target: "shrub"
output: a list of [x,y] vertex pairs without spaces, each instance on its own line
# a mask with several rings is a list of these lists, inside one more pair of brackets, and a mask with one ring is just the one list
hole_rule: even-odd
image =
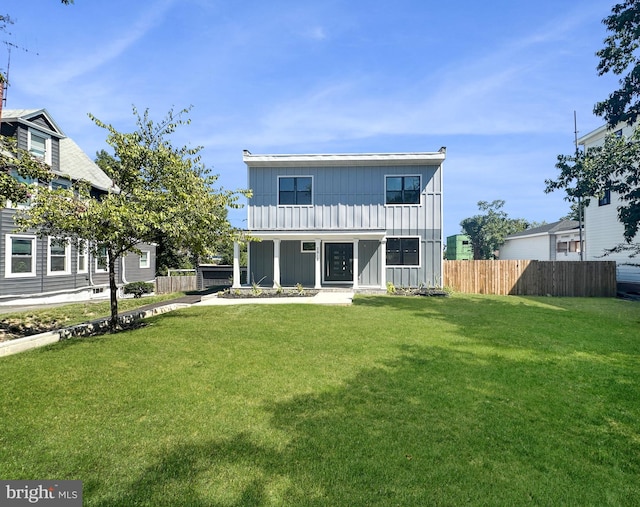
[[139,281],[141,282],[135,282],[129,283],[124,286],[124,294],[133,294],[134,298],[141,298],[145,294],[149,294],[154,292],[155,286],[153,283]]

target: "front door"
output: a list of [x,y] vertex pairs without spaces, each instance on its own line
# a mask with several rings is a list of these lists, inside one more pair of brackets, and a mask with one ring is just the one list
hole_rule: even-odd
[[353,281],[353,243],[325,243],[325,281],[330,282],[349,282]]

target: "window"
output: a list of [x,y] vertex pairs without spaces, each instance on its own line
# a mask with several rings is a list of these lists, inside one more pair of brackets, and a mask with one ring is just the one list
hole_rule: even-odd
[[61,180],[51,181],[51,188],[52,190],[65,189],[69,189],[71,188],[71,184],[67,181]]
[[312,177],[308,176],[297,176],[295,177],[278,177],[278,205],[312,205]]
[[316,251],[316,245],[315,241],[302,241],[301,244],[301,252],[304,253],[315,253]]
[[565,255],[568,251],[568,242],[566,241],[558,241],[557,244],[556,252],[559,253],[565,253]]
[[150,261],[149,252],[147,251],[142,251],[140,255],[139,266],[142,269],[150,268]]
[[35,251],[36,238],[32,236],[24,236],[6,235],[6,260],[5,277],[28,277],[36,275],[35,262],[36,258]]
[[417,266],[420,264],[419,259],[419,238],[388,238],[386,245],[386,262],[388,266]]
[[77,252],[78,258],[78,267],[77,269],[78,273],[88,273],[88,265],[87,261],[88,257],[88,243],[84,240],[79,240],[77,249],[78,248]]
[[598,205],[601,206],[607,205],[611,204],[611,194],[609,189],[606,189],[602,197],[598,199]]
[[[20,183],[28,186],[38,182],[36,179],[29,177],[24,177],[18,174],[16,170],[11,170],[11,176]],[[8,201],[7,204],[8,207],[14,206],[17,208],[22,209],[31,207],[32,203],[31,197],[27,197],[26,201],[15,203]],[[37,188],[34,187],[27,192],[33,193],[37,192]]]
[[420,204],[420,190],[421,184],[419,175],[413,176],[386,176],[386,204]]
[[70,250],[70,246],[66,241],[54,238],[49,238],[48,275],[63,274],[69,274],[70,272],[69,254]]
[[45,163],[51,165],[51,139],[45,134],[34,130],[30,130],[28,140],[28,151],[34,156],[43,159]]
[[104,273],[108,271],[108,260],[107,251],[106,247],[99,247],[95,260],[95,271]]

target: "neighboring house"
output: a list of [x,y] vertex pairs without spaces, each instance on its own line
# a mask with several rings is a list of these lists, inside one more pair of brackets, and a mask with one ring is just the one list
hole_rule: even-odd
[[[108,277],[106,257],[89,255],[86,243],[77,247],[70,243],[56,242],[56,238],[39,238],[33,233],[16,233],[13,218],[17,209],[28,207],[30,203],[19,203],[14,206],[8,204],[0,210],[0,304],[15,304],[17,300],[36,300],[40,302],[80,300],[108,294]],[[55,176],[51,184],[53,188],[61,186],[70,187],[73,181],[84,180],[91,184],[91,195],[96,198],[112,189],[112,181],[71,139],[67,138],[45,109],[29,110],[6,110],[2,111],[1,135],[17,138],[19,148],[29,150],[33,156],[43,158]],[[140,245],[142,255],[129,254],[118,267],[117,279],[120,284],[136,281],[152,281],[155,277],[155,245]]]
[[[253,193],[248,205],[248,234],[259,241],[250,242],[248,248],[248,282],[266,286],[346,287],[354,289],[385,289],[388,281],[398,287],[442,286],[442,165],[445,158],[445,148],[437,152],[423,153],[372,154],[254,155],[245,150],[243,159],[248,169],[248,183]],[[238,249],[236,245],[234,268],[234,287],[239,287]]]
[[[580,261],[581,246],[579,222],[571,220],[562,220],[554,223],[547,224],[509,235],[499,250],[499,260],[529,260],[552,261]],[[584,245],[584,236],[582,243]]]
[[456,235],[448,236],[446,243],[446,260],[473,260],[473,248],[469,236],[464,234],[458,234]]
[[[619,221],[617,208],[621,203],[619,196],[614,192],[608,192],[600,198],[591,198],[589,203],[585,208],[584,212],[586,235],[586,260],[605,260],[616,261],[617,283],[622,286],[633,286],[636,290],[640,289],[640,267],[628,264],[640,264],[640,258],[630,258],[628,254],[624,252],[606,255],[606,251],[624,242],[624,225]],[[602,146],[606,135],[613,132],[617,135],[628,137],[632,135],[634,127],[625,125],[615,130],[609,130],[607,126],[603,126],[578,139],[578,144],[584,146],[585,151],[593,147]],[[636,236],[634,242],[640,242],[640,236]]]

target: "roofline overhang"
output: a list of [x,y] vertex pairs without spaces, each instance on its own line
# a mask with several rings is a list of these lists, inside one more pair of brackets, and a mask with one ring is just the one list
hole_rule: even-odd
[[557,236],[565,234],[567,235],[576,234],[580,232],[580,228],[578,226],[577,228],[560,230],[561,231],[548,231],[529,234],[513,235],[505,237],[505,240],[510,239],[510,240],[515,239],[520,239],[536,237],[549,236]]
[[364,153],[342,154],[285,154],[253,155],[247,150],[243,150],[243,162],[249,167],[324,167],[347,166],[370,166],[427,165],[431,166],[442,164],[446,157],[446,148],[442,147],[440,151],[436,152],[392,153]]
[[359,231],[288,231],[259,231],[247,230],[248,237],[264,240],[273,240],[277,239],[286,240],[293,240],[309,241],[317,239],[324,240],[335,240],[346,241],[358,239],[359,240],[380,240],[385,238],[387,234],[387,230]]
[[[21,116],[5,116],[3,113],[2,120],[4,122],[10,122],[14,121],[24,125],[57,137],[62,138],[67,137],[64,133],[53,119],[45,108],[33,111]],[[48,129],[32,122],[30,119],[41,114],[44,115],[50,123],[54,126],[55,130]],[[8,109],[5,111],[13,111],[12,109]]]

